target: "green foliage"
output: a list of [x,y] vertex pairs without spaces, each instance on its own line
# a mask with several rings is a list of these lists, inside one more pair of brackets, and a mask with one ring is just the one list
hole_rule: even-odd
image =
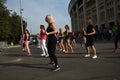
[[20,33],[21,35],[21,30],[20,19],[21,19],[19,15],[18,16],[16,12],[15,12],[11,15],[10,19],[9,23],[10,21],[10,30],[11,34],[10,32],[10,39],[13,41],[11,42],[15,42],[14,43],[19,41]]
[[[7,10],[5,6],[1,3],[0,4],[0,40],[6,40],[9,36],[10,32],[9,23],[10,25],[9,18],[9,13],[10,15],[9,10]],[[0,1],[0,2],[3,1],[3,0]]]
[[6,0],[0,0],[1,5],[2,4],[5,4]]
[[7,0],[0,0],[0,41],[4,40],[10,42],[18,43],[20,38],[21,32],[21,23],[20,19],[21,19],[19,15],[18,16],[16,12],[13,12],[11,15],[10,10],[7,9],[4,4],[6,1]]

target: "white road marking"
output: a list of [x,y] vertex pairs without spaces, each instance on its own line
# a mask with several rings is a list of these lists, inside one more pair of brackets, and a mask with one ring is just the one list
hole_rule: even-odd
[[3,62],[1,63],[11,63],[18,62],[22,61],[22,58],[17,58],[19,59],[11,60]]

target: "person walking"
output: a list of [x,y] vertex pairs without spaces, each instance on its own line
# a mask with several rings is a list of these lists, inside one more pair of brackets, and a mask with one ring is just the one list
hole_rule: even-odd
[[46,45],[46,40],[47,38],[45,29],[44,25],[40,25],[40,37],[41,45],[43,53],[40,55],[43,56],[48,57],[49,55],[48,56],[48,51]]
[[40,34],[38,32],[36,36],[37,36],[37,48],[40,48],[40,41],[41,43],[40,38]]
[[49,64],[55,64],[53,69],[51,70],[56,71],[60,70],[60,66],[58,64],[58,60],[55,54],[56,47],[57,41],[56,35],[57,31],[55,23],[55,21],[52,15],[47,15],[45,19],[48,24],[47,31],[46,33],[48,37],[48,52],[50,59],[51,60]]
[[25,52],[25,43],[24,38],[25,38],[24,34],[22,34],[20,39],[21,43],[22,51]]
[[24,40],[25,42],[25,49],[28,55],[28,56],[32,54],[31,53],[29,46],[30,40],[30,34],[28,30],[26,28],[24,32],[25,36]]
[[64,35],[61,27],[59,30],[59,41],[60,51],[61,51],[65,52],[65,48],[63,43],[64,37]]
[[84,34],[84,31],[81,29],[85,27],[81,27],[79,36],[80,38],[80,43],[82,48],[85,48],[86,38]]
[[74,51],[71,45],[70,41],[72,36],[71,37],[71,33],[68,25],[65,25],[65,33],[64,31],[65,39],[65,49],[66,47],[65,53],[69,53],[68,48],[69,47],[71,51],[70,53],[74,53]]
[[73,30],[72,32],[72,39],[71,39],[73,47],[74,46],[76,46],[76,34]]
[[118,19],[117,22],[117,31],[115,33],[115,37],[114,44],[115,46],[114,53],[118,53],[118,43],[120,39],[120,19]]
[[93,26],[93,21],[90,19],[88,19],[87,23],[88,25],[85,31],[85,28],[83,28],[84,34],[86,37],[86,41],[85,46],[86,44],[87,55],[86,53],[85,57],[90,57],[90,48],[91,46],[94,53],[94,56],[91,58],[96,59],[97,58],[96,51],[96,49],[94,45],[94,35],[96,32]]

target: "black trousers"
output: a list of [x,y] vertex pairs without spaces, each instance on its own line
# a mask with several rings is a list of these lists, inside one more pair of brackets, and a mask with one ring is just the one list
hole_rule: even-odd
[[55,37],[50,37],[52,38],[48,38],[48,52],[51,62],[54,62],[55,64],[56,67],[58,65],[58,61],[56,56],[55,53],[57,41],[57,38]]
[[25,47],[25,43],[22,43],[22,47],[24,48]]
[[119,34],[115,36],[114,45],[115,45],[115,49],[119,48],[118,47],[118,43],[120,39],[120,34]]

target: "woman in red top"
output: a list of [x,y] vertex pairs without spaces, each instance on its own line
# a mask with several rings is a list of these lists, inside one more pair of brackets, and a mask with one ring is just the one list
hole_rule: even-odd
[[44,25],[40,25],[40,30],[41,28],[40,35],[41,45],[43,53],[43,54],[40,55],[43,56],[48,57],[49,55],[48,56],[48,51],[46,45],[46,41],[47,37]]

